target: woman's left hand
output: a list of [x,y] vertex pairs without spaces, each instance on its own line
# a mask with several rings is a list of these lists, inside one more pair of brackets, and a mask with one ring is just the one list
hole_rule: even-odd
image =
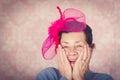
[[84,80],[85,75],[89,67],[89,63],[91,58],[92,52],[90,50],[89,46],[86,44],[84,47],[84,51],[78,51],[79,55],[80,54],[76,62],[75,63],[73,70],[73,79],[76,80]]

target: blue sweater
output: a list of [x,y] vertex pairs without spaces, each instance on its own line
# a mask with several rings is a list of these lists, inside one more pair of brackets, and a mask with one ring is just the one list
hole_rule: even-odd
[[[50,68],[47,68],[43,70],[36,76],[36,80],[68,80],[66,78],[61,76],[61,75],[57,69],[52,67],[48,67]],[[84,80],[113,80],[113,78],[109,75],[101,73],[95,73],[89,70],[86,74]]]

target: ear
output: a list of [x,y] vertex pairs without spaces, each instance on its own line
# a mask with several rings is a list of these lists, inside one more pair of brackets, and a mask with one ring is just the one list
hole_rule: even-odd
[[94,52],[93,51],[95,47],[95,44],[93,42],[90,47],[90,52]]

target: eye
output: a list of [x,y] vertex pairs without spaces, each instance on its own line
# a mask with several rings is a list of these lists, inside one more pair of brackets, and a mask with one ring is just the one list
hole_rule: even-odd
[[84,47],[82,45],[78,45],[76,46],[77,48]]
[[70,47],[68,46],[62,46],[62,48],[66,49]]

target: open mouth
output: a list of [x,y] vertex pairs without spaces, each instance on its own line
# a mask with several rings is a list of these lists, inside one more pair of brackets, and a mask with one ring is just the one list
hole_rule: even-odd
[[76,61],[69,61],[72,68],[72,70],[74,66]]
[[75,64],[76,61],[70,61],[70,64]]

